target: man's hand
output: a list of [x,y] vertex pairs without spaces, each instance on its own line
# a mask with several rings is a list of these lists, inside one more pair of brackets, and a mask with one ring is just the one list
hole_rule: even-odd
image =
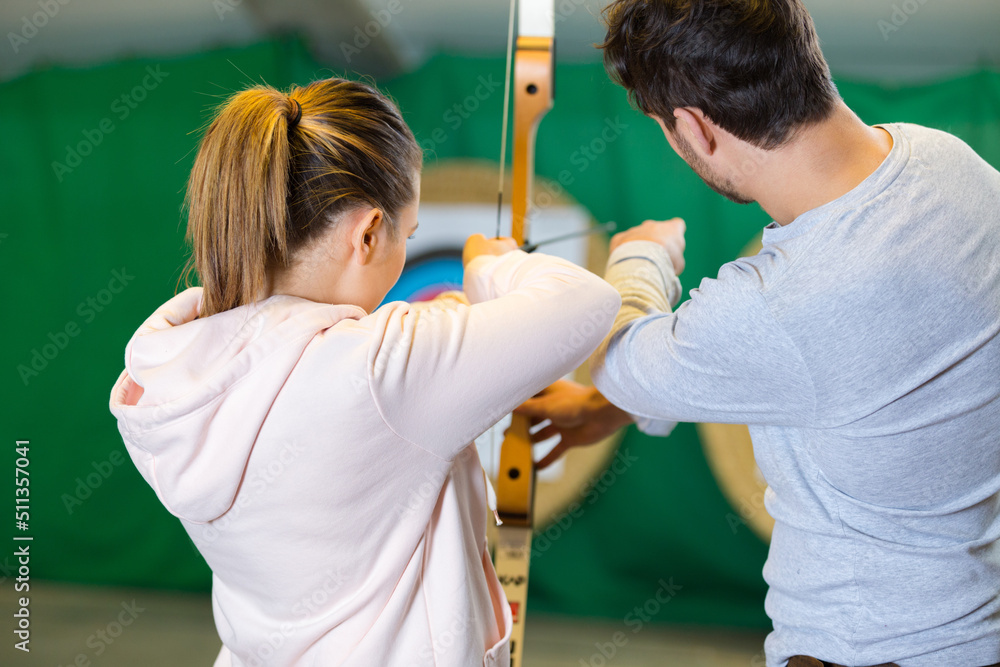
[[539,442],[558,435],[561,440],[549,454],[536,464],[536,469],[544,469],[553,463],[569,448],[593,444],[611,435],[620,428],[632,422],[631,416],[613,405],[593,387],[564,380],[559,380],[517,408],[514,412],[531,418],[532,423],[537,424],[547,419],[553,422],[532,435],[532,442]]
[[501,255],[517,249],[517,243],[511,238],[502,238],[488,239],[481,234],[474,234],[467,239],[463,251],[463,267],[467,266],[472,259],[481,255]]
[[685,264],[683,255],[685,248],[684,234],[686,226],[683,220],[678,218],[667,221],[657,221],[647,220],[641,225],[628,229],[613,236],[610,243],[610,251],[614,251],[619,246],[630,241],[651,241],[660,245],[665,248],[672,262],[676,275],[680,275],[683,271]]

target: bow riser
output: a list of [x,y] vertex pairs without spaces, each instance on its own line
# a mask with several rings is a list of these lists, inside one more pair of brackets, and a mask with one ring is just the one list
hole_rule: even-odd
[[[539,123],[554,104],[554,32],[552,2],[521,0],[519,7],[520,19],[514,67],[514,122],[512,204],[512,236],[519,245],[527,243],[530,233],[529,214],[532,200],[535,137]],[[513,622],[510,644],[511,667],[521,667],[533,519],[535,474],[528,418],[513,414],[511,425],[505,434],[501,450],[497,490],[497,512],[504,525],[499,527],[495,561],[495,569],[512,610]]]

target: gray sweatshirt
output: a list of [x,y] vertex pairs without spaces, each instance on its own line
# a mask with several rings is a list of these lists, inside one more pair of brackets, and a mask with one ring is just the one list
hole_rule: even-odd
[[594,384],[614,403],[638,417],[641,425],[660,420],[749,424],[758,464],[768,484],[764,504],[776,523],[763,575],[769,586],[765,607],[775,626],[765,644],[768,667],[782,667],[791,655],[802,654],[846,665],[872,665],[895,660],[903,667],[977,667],[1000,661],[1000,245],[1000,174],[953,135],[913,125],[891,124],[894,147],[882,165],[855,190],[782,226],[773,223],[764,229],[761,253],[723,265],[716,279],[708,279],[672,314],[680,289],[665,251],[654,243],[634,242],[618,247],[609,260],[607,277],[624,299],[612,332],[591,359]]

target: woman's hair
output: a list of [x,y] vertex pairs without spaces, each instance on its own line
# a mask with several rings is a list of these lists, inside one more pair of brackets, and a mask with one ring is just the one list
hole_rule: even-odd
[[187,239],[193,251],[182,276],[189,286],[192,269],[196,271],[204,290],[200,316],[207,316],[257,301],[263,294],[269,269],[291,266],[295,253],[325,232],[342,212],[363,205],[382,210],[392,238],[398,234],[398,212],[414,201],[415,179],[421,167],[422,152],[394,103],[373,87],[360,82],[331,78],[292,89],[286,94],[268,86],[256,86],[233,95],[223,105],[201,141],[188,184],[186,202],[188,213]]
[[672,130],[675,125],[674,109],[681,107],[700,108],[713,122],[740,139],[766,149],[776,148],[786,142],[797,127],[827,118],[839,97],[818,42],[813,23],[801,0],[616,0],[603,11],[608,33],[602,45],[605,67],[613,80],[627,89],[634,104],[646,115],[659,117]]

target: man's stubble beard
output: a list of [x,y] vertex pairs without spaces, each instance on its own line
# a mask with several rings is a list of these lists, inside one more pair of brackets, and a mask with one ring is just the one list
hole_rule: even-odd
[[715,192],[738,204],[750,204],[756,201],[737,192],[735,185],[730,180],[719,177],[713,173],[706,163],[697,155],[683,137],[678,132],[673,135],[679,153],[692,170]]

